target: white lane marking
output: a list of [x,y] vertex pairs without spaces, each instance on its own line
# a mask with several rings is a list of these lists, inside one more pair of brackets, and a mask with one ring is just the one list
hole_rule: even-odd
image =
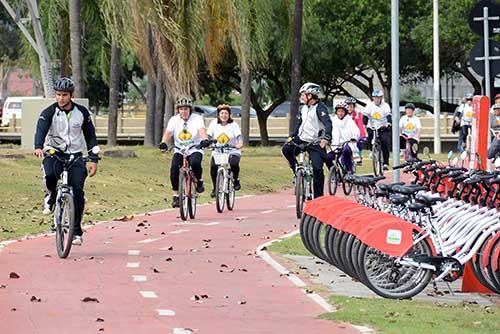
[[157,311],[159,316],[175,316],[175,312],[172,310],[160,309],[155,310]]
[[177,234],[182,233],[190,231],[186,229],[181,229],[179,230],[178,230],[170,232],[170,234]]
[[287,208],[294,208],[297,206],[294,204],[292,205],[288,205]]
[[[293,236],[299,233],[299,229],[280,237],[280,238],[270,241],[259,246],[256,250],[256,254],[259,256],[282,275],[286,276],[291,282],[297,286],[303,288],[307,286],[301,279],[291,272],[284,267],[272,258],[265,250],[270,245],[276,242],[279,242],[286,238]],[[336,311],[335,307],[328,303],[324,298],[319,295],[315,293],[306,293],[305,289],[301,290],[312,300],[322,307],[325,311],[330,312]]]
[[140,250],[129,250],[128,253],[129,256],[139,256],[140,254]]
[[240,196],[236,196],[235,198],[237,199],[241,199],[246,198],[253,197],[256,195],[244,195]]
[[175,223],[172,225],[177,226],[194,225],[209,226],[217,225],[221,224],[218,222],[202,223],[197,223],[187,222],[185,223]]
[[266,214],[274,212],[276,210],[264,210],[266,211],[261,211],[261,214]]
[[140,294],[145,298],[158,298],[158,297],[154,291],[140,291]]
[[144,275],[133,275],[132,278],[134,282],[145,282],[147,281],[147,277]]
[[[158,214],[168,212],[175,210],[176,209],[171,208],[169,209],[158,210],[154,211],[148,212],[148,214]],[[136,216],[141,215],[146,215],[146,213],[142,214],[139,214]]]
[[149,243],[162,239],[160,238],[150,238],[143,240],[137,242],[140,243]]
[[249,218],[246,216],[240,216],[242,217],[237,217],[234,219],[239,220],[243,220]]
[[126,266],[128,268],[139,268],[139,266],[140,264],[136,262],[128,262]]
[[374,333],[374,330],[370,328],[365,326],[353,325],[352,324],[350,325],[361,332],[361,333],[366,334]]

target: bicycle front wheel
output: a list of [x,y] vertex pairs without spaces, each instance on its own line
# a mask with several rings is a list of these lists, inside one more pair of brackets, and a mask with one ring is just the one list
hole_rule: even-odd
[[195,179],[191,177],[190,188],[190,190],[188,198],[188,209],[189,217],[190,219],[194,219],[196,214],[196,210],[197,196],[196,191],[192,191],[197,188],[194,180]]
[[185,221],[188,219],[189,209],[189,192],[190,185],[187,177],[184,171],[182,170],[181,169],[179,176],[179,200],[180,216],[183,221]]
[[54,221],[56,228],[56,243],[57,253],[60,258],[65,258],[68,256],[71,249],[75,222],[75,214],[74,199],[70,193],[63,193],[57,202],[54,217]]
[[302,170],[298,170],[295,177],[295,185],[296,207],[296,215],[298,219],[300,219],[302,215],[302,211],[304,202],[304,177],[303,172]]
[[379,145],[374,145],[373,149],[372,156],[373,169],[375,176],[382,176],[383,174],[383,168],[382,153],[380,147],[377,146]]
[[216,208],[218,213],[222,213],[224,211],[225,199],[225,194],[224,183],[225,179],[224,170],[221,168],[218,169],[216,180],[216,189],[215,187],[216,195]]
[[337,169],[335,165],[334,165],[330,168],[329,172],[328,181],[328,190],[330,195],[335,195],[336,193],[339,181],[339,175]]

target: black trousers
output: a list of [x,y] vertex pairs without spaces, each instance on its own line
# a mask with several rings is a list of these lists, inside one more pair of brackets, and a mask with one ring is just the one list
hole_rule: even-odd
[[[325,149],[323,149],[318,145],[310,146],[308,149],[309,156],[312,163],[313,171],[313,176],[314,180],[313,182],[314,196],[315,198],[323,196],[324,190],[324,180],[323,165],[326,161],[327,157]],[[296,157],[300,152],[298,148],[292,144],[286,143],[282,148],[283,155],[289,163],[291,169],[295,174],[295,169],[297,162]],[[297,138],[297,143],[305,143]]]
[[[170,178],[173,190],[178,192],[179,186],[179,170],[182,165],[183,161],[183,155],[179,153],[175,153],[172,159],[170,173]],[[202,180],[202,161],[203,155],[199,152],[193,152],[188,158],[189,163],[194,174],[198,180]]]
[[[240,166],[239,168],[240,159],[241,159],[240,155],[235,154],[231,154],[229,157],[229,163],[231,171],[233,175],[233,179],[235,180],[239,178]],[[213,187],[215,190],[215,186],[218,168],[213,157],[211,159],[211,168],[210,170]]]
[[[83,233],[81,226],[81,222],[85,204],[84,193],[84,185],[87,174],[87,170],[84,162],[80,159],[75,161],[68,173],[68,184],[72,187],[75,207],[75,222],[74,235],[81,236]],[[42,167],[44,177],[44,181],[47,194],[51,196],[51,203],[55,202],[57,183],[63,171],[63,164],[55,158],[49,157],[43,158]]]
[[[408,141],[404,138],[406,137],[400,136],[400,149],[406,149],[406,141]],[[417,140],[413,138],[410,138],[408,139],[410,147],[414,144],[418,144],[418,142]],[[415,159],[417,159],[417,152],[412,152],[414,151],[410,149],[411,154],[411,157]]]
[[[383,164],[388,165],[392,139],[391,132],[391,128],[387,127],[383,128],[382,128],[378,130],[380,140],[383,159]],[[372,129],[368,128],[367,129],[368,136],[367,141],[368,149],[372,151],[372,141],[374,136],[374,132]]]

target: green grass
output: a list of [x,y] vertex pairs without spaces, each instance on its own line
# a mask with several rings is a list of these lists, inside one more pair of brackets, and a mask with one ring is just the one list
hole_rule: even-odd
[[279,242],[275,242],[267,248],[272,252],[283,254],[295,255],[306,256],[311,256],[311,253],[305,248],[299,235],[295,235],[295,236],[285,239]]
[[[137,158],[103,158],[99,165],[98,175],[87,179],[85,188],[87,201],[84,219],[84,223],[115,218],[138,212],[146,212],[170,207],[172,194],[169,177],[170,162],[172,154],[161,154],[157,149],[139,146],[121,148],[134,150],[138,156]],[[18,148],[10,149],[3,147],[0,154],[11,153],[25,153],[26,159],[13,160],[0,158],[0,240],[15,238],[47,231],[49,227],[49,217],[41,215],[41,205],[43,196],[41,183],[40,160],[32,157],[30,151],[22,151]],[[281,156],[279,147],[269,147],[263,148],[249,147],[244,150],[241,165],[242,194],[261,194],[280,190],[291,185],[291,173],[286,162]],[[200,197],[200,202],[208,202],[211,188],[209,172],[209,158],[204,158],[204,178],[206,182],[206,192]]]
[[481,333],[490,334],[500,332],[500,311],[498,307],[487,307],[465,303],[461,304],[452,304],[421,302],[410,300],[403,301],[369,298],[355,298],[336,296],[332,296],[329,301],[340,309],[336,312],[324,314],[321,318],[339,322],[347,322],[357,325],[365,325],[376,329],[378,333],[389,334],[395,333],[400,334],[413,334],[430,333],[434,334],[465,333],[477,334]]

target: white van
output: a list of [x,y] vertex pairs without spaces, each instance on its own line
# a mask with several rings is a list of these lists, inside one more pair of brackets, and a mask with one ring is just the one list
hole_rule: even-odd
[[27,99],[36,99],[42,97],[7,97],[3,106],[2,116],[1,123],[2,126],[8,126],[11,119],[15,115],[16,119],[21,119],[22,105],[22,100]]

